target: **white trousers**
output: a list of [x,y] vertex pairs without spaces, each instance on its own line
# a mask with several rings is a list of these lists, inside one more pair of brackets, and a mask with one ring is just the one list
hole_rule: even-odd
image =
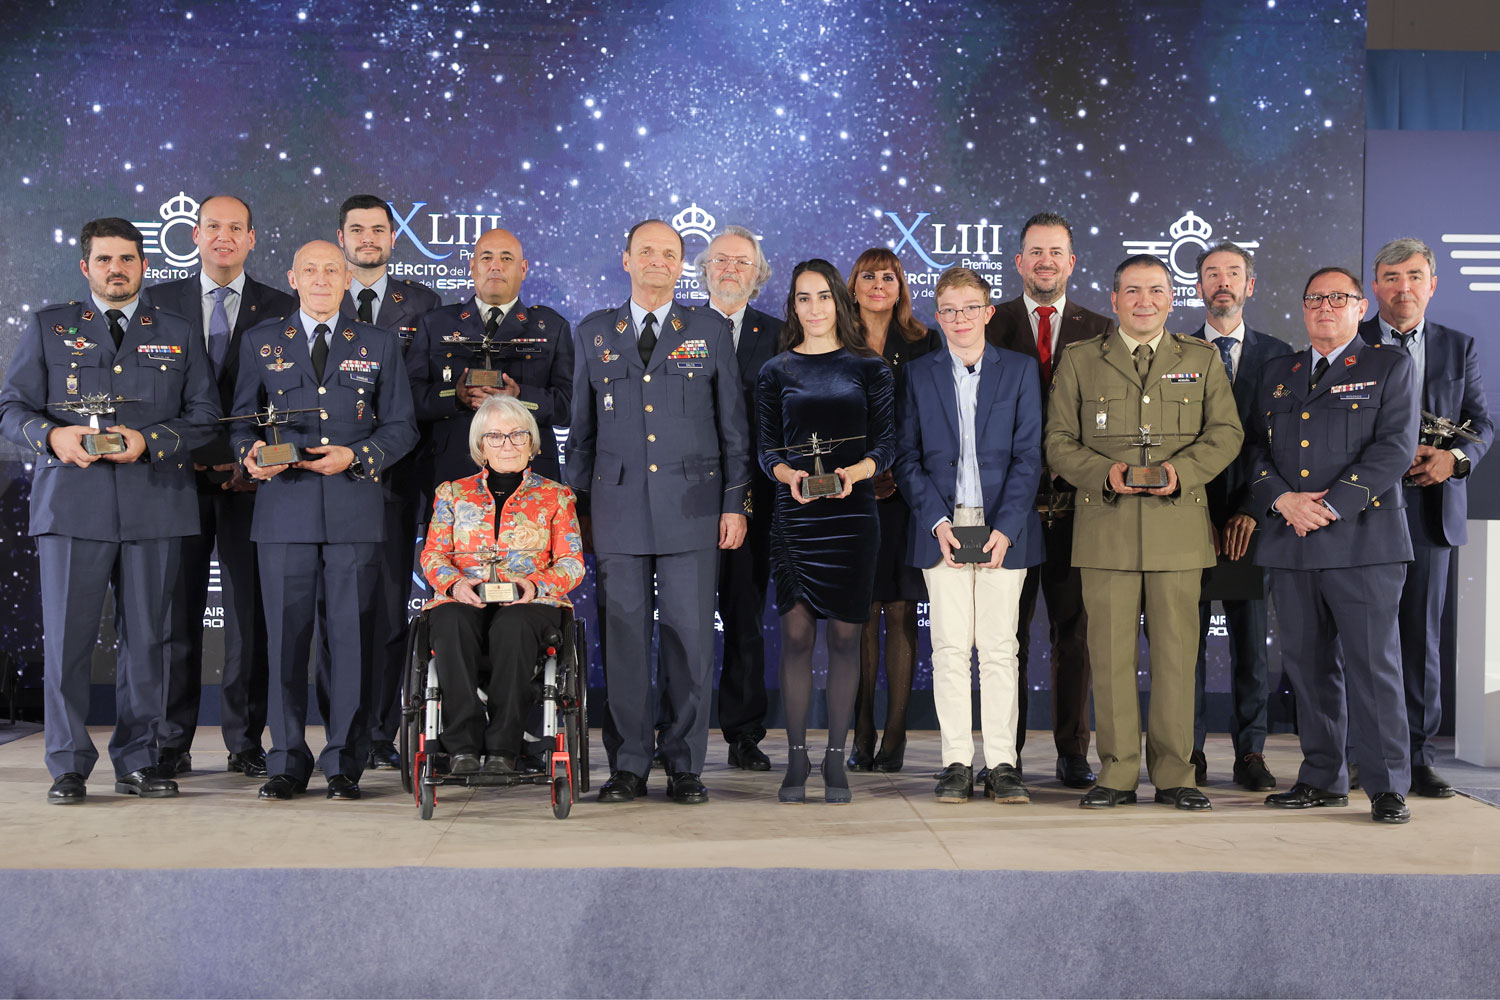
[[[1016,730],[1018,719],[1018,652],[1017,629],[1020,597],[1026,573],[1024,569],[989,569],[966,563],[955,569],[940,561],[934,567],[923,570],[929,597],[934,699],[941,732],[943,766],[956,763],[972,766],[974,754],[972,722],[972,661],[974,649],[978,650],[980,686],[981,728],[986,766],[1017,763]],[[958,508],[952,521],[957,526],[984,524],[981,508]]]

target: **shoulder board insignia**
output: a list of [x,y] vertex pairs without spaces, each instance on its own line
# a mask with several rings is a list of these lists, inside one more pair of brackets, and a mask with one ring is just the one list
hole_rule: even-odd
[[1351,367],[1357,363],[1357,358],[1353,356],[1345,358],[1344,363],[1345,367]]
[[525,313],[522,309],[517,309],[514,314],[517,321],[521,323],[525,323],[527,318]]
[[354,334],[352,330],[347,329],[343,331],[343,335],[346,341],[352,341],[354,338]]
[[620,320],[616,326],[616,333],[623,333],[627,326],[627,322],[624,320]]
[[680,318],[675,315],[671,317],[671,321],[674,331],[679,331],[682,329],[683,325]]
[[391,298],[393,302],[398,303],[402,302],[404,300],[404,296],[399,292],[394,292],[394,290],[391,294]]
[[82,319],[86,321],[90,321],[94,319],[95,313],[91,310],[86,310],[82,315]]
[[467,310],[460,314],[459,319],[464,320],[468,319],[473,314]]
[[152,317],[148,315],[144,315],[140,317],[141,325],[148,326],[152,325],[153,321]]
[[284,331],[285,335],[289,338],[293,338],[296,334],[296,330],[295,326],[289,326]]

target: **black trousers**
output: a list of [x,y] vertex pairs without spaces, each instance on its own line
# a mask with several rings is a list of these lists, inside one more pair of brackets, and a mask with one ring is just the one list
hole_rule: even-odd
[[723,657],[719,685],[718,717],[725,741],[731,744],[746,736],[758,743],[766,734],[765,719],[768,709],[763,628],[770,573],[769,548],[769,515],[768,511],[751,519],[745,541],[740,548],[720,552],[718,580],[718,609],[723,622]]
[[[533,683],[544,631],[561,625],[563,608],[539,604],[475,607],[455,602],[439,605],[429,612],[429,632],[442,694],[442,743],[447,753],[519,754],[527,715],[535,699]],[[480,677],[480,655],[488,655],[488,675]],[[482,684],[486,701],[482,703],[477,693]]]
[[1045,556],[1043,564],[1028,569],[1020,600],[1018,626],[1018,752],[1024,747],[1027,724],[1029,635],[1039,592],[1045,596],[1051,647],[1051,683],[1054,741],[1058,754],[1087,755],[1090,741],[1089,699],[1091,687],[1091,671],[1087,643],[1087,623],[1079,570],[1071,566],[1073,522],[1070,515],[1043,529]]

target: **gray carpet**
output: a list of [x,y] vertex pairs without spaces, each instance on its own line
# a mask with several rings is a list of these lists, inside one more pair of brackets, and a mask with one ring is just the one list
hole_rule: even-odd
[[1500,981],[1500,876],[1264,876],[1224,873],[865,872],[786,870],[406,870],[2,871],[0,885],[7,920],[0,942],[0,994],[7,996],[642,996],[1493,996]]
[[39,723],[34,723],[23,721],[19,721],[13,724],[0,723],[0,745],[14,741],[41,731],[43,726]]

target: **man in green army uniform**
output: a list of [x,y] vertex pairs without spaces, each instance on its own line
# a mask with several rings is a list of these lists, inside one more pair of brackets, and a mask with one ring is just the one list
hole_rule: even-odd
[[[1204,487],[1238,455],[1243,436],[1230,383],[1217,351],[1203,340],[1164,332],[1172,304],[1172,282],[1166,267],[1155,256],[1139,255],[1126,259],[1115,271],[1111,302],[1119,322],[1118,330],[1067,346],[1056,368],[1045,433],[1047,466],[1077,487],[1072,563],[1081,570],[1101,767],[1096,784],[1081,799],[1084,809],[1135,803],[1140,767],[1141,730],[1137,685],[1139,626],[1143,603],[1148,629],[1151,681],[1146,766],[1158,802],[1189,810],[1209,810],[1209,800],[1193,785],[1194,680],[1201,571],[1215,562]],[[1152,442],[1144,462],[1142,441]]]

